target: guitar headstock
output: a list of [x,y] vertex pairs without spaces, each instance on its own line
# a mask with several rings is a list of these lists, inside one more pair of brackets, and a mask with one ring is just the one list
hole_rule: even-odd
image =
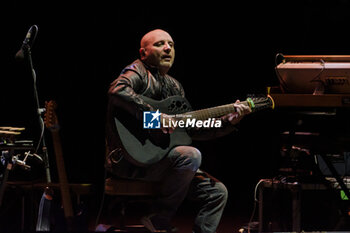
[[274,109],[275,106],[273,98],[269,95],[261,97],[251,97],[247,98],[247,101],[249,105],[253,111],[265,109],[263,108],[270,108]]
[[45,126],[52,131],[58,131],[59,129],[59,125],[57,116],[55,111],[57,107],[57,105],[55,101],[51,100],[52,101],[46,101],[45,104],[45,109],[46,109],[44,117]]

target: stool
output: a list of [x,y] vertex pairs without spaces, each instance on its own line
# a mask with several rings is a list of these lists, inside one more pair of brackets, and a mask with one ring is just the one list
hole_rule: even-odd
[[[104,194],[111,197],[115,197],[113,204],[109,205],[108,211],[108,215],[110,215],[112,207],[118,202],[121,204],[120,212],[120,229],[124,232],[132,232],[136,229],[144,228],[144,225],[136,225],[128,226],[125,224],[126,214],[126,210],[128,203],[135,202],[143,202],[151,200],[156,197],[159,193],[160,186],[158,182],[153,182],[129,179],[110,177],[105,180],[104,190]],[[102,200],[100,211],[101,214],[104,203]],[[99,215],[97,220],[99,220]]]

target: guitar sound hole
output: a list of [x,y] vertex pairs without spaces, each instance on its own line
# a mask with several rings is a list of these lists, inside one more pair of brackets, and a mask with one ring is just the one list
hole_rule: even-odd
[[181,113],[185,112],[188,108],[188,107],[185,101],[175,100],[173,101],[169,104],[168,109],[169,113],[175,114],[180,113]]

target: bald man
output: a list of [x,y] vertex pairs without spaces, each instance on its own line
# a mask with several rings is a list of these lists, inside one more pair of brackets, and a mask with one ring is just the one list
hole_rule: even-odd
[[[141,57],[125,68],[124,68],[118,78],[112,82],[108,92],[109,100],[107,116],[107,146],[106,169],[113,176],[151,181],[161,181],[161,187],[158,200],[154,204],[150,214],[143,218],[142,221],[146,228],[153,232],[164,230],[168,232],[175,232],[177,228],[171,227],[170,223],[178,208],[186,197],[198,203],[199,207],[193,228],[193,233],[214,233],[220,221],[227,199],[227,190],[223,183],[204,172],[200,170],[201,158],[201,152],[196,148],[189,145],[182,145],[171,148],[165,157],[158,162],[145,166],[140,166],[128,154],[124,147],[117,129],[115,118],[124,118],[128,121],[142,121],[143,111],[156,111],[156,107],[144,100],[143,96],[160,101],[173,96],[185,97],[184,89],[181,84],[167,73],[173,64],[175,56],[174,41],[167,31],[156,29],[145,34],[141,39],[139,52]],[[236,130],[235,126],[244,116],[250,112],[250,108],[236,101],[237,112],[222,116],[223,127],[216,129],[205,130],[204,134],[201,130],[193,130],[190,135],[195,139],[209,139],[225,135]],[[163,134],[173,134],[174,127],[165,128],[162,124]],[[133,130],[142,131],[142,124],[135,124]],[[170,117],[161,112],[162,118]]]
[[175,52],[174,43],[172,37],[166,32],[159,29],[154,30],[148,33],[141,39],[140,48],[140,56],[142,61],[152,67],[158,69],[161,75],[165,75],[173,64],[175,56]]

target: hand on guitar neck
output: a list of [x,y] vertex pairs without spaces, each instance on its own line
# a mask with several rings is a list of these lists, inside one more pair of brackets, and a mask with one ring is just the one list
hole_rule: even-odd
[[222,120],[225,121],[230,122],[230,124],[235,125],[239,123],[245,115],[249,114],[253,111],[252,110],[249,106],[242,103],[241,104],[239,100],[236,100],[235,104],[234,102],[235,112],[227,114],[221,117]]

